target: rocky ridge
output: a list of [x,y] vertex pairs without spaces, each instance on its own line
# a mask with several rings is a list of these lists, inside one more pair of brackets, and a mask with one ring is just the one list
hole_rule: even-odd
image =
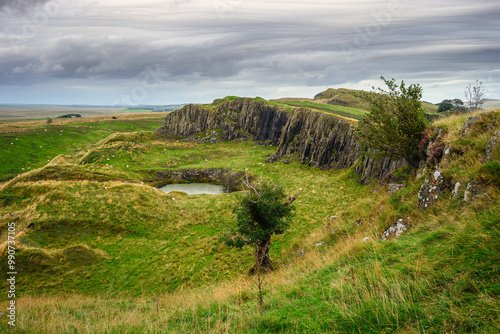
[[246,98],[237,98],[232,101],[218,101],[213,104],[214,110],[194,105],[188,105],[167,115],[164,124],[155,132],[158,136],[166,138],[184,139],[201,142],[211,142],[252,139],[263,144],[270,144],[278,146],[275,154],[268,161],[275,162],[284,157],[288,158],[295,157],[303,164],[326,169],[338,169],[352,167],[360,178],[362,183],[368,183],[373,178],[381,181],[385,175],[402,166],[404,162],[388,159],[376,160],[368,156],[363,156],[351,121],[333,115],[302,108],[296,108],[290,111],[266,103],[262,101]]

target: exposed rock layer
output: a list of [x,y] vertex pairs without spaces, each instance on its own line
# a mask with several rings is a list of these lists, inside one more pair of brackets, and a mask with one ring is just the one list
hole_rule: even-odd
[[232,101],[217,102],[215,110],[207,109],[200,106],[190,105],[168,114],[162,127],[156,130],[157,135],[167,138],[186,138],[190,140],[206,142],[253,139],[257,141],[278,146],[276,153],[270,160],[276,161],[285,156],[294,156],[303,164],[328,169],[332,168],[336,169],[352,167],[359,158],[354,170],[364,184],[372,178],[380,180],[389,172],[403,165],[400,161],[393,161],[389,159],[376,160],[367,156],[361,156],[361,149],[351,121],[328,114],[307,109],[298,108],[288,111],[257,100],[245,98],[238,98]]

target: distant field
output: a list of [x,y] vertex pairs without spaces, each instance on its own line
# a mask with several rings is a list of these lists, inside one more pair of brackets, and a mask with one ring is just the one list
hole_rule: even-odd
[[145,109],[132,109],[116,108],[94,107],[82,107],[60,106],[21,106],[17,107],[13,106],[0,106],[0,120],[25,120],[30,119],[53,118],[67,114],[79,114],[83,117],[87,117],[109,115],[127,114],[143,112],[151,112],[151,110]]
[[47,120],[18,120],[0,121],[0,162],[0,182],[8,180],[21,173],[41,167],[60,154],[75,155],[79,152],[87,149],[93,144],[116,132],[131,132],[152,131],[162,125],[166,113],[150,113],[129,114],[117,115],[115,120],[110,116],[100,116],[66,119],[53,119],[51,123],[47,125]]
[[350,118],[356,119],[360,119],[367,113],[365,110],[343,106],[312,102],[308,101],[279,101],[280,104],[286,105],[294,107],[299,107],[313,109]]
[[496,109],[500,108],[500,100],[492,99],[485,99],[485,101],[482,107],[484,109]]

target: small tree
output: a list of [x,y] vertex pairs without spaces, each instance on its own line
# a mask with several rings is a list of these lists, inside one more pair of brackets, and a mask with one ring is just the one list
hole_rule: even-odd
[[438,104],[438,112],[445,112],[453,109],[454,108],[454,104],[452,100],[448,99],[444,99],[441,103]]
[[482,105],[484,102],[484,90],[482,86],[482,82],[477,81],[476,79],[476,84],[477,85],[473,86],[469,82],[469,84],[465,89],[464,94],[470,111],[478,110]]
[[407,87],[403,80],[399,86],[395,83],[395,79],[387,80],[383,77],[381,77],[389,89],[386,91],[380,88],[376,89],[379,94],[372,92],[366,92],[362,93],[363,97],[369,101],[371,105],[371,112],[358,122],[357,132],[361,142],[364,146],[372,150],[372,154],[382,157],[386,156],[397,159],[403,159],[411,166],[417,168],[422,157],[419,148],[419,143],[428,124],[421,106],[422,89],[419,84],[413,84]]
[[246,245],[252,245],[256,247],[255,256],[255,264],[250,271],[252,273],[269,270],[272,265],[269,255],[269,249],[272,235],[277,235],[282,234],[289,228],[291,215],[294,209],[292,204],[300,193],[295,194],[294,196],[288,197],[281,186],[273,182],[262,179],[254,184],[250,184],[248,176],[244,182],[247,189],[244,195],[233,210],[237,217],[236,230],[223,237],[223,240],[230,246],[241,248]]
[[454,100],[453,98],[453,103],[455,108],[459,108],[464,105],[463,101],[461,99],[455,98]]

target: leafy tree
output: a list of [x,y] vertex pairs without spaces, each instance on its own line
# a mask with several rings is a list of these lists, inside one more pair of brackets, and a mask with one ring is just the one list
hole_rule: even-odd
[[397,159],[403,159],[411,166],[417,168],[422,154],[419,148],[419,143],[428,124],[421,106],[422,89],[419,84],[405,85],[404,81],[398,86],[394,79],[390,80],[381,77],[387,86],[388,90],[373,87],[379,94],[372,92],[362,92],[363,97],[371,103],[371,112],[358,122],[357,132],[362,144],[369,149],[369,153],[381,157],[386,156]]
[[453,109],[454,108],[454,104],[452,100],[448,99],[444,99],[441,103],[438,104],[438,112],[445,112]]
[[453,98],[453,103],[455,108],[459,108],[464,105],[464,103],[461,99],[455,98],[454,100]]
[[241,248],[246,245],[252,245],[256,247],[255,256],[256,262],[249,273],[260,273],[260,270],[267,270],[271,268],[272,264],[269,257],[269,249],[272,235],[277,235],[282,234],[290,227],[290,221],[294,208],[292,204],[300,193],[288,197],[282,187],[275,183],[261,178],[258,182],[251,184],[247,175],[246,181],[244,183],[247,188],[244,195],[239,201],[233,211],[237,216],[236,230],[224,236],[222,239],[230,246]]

